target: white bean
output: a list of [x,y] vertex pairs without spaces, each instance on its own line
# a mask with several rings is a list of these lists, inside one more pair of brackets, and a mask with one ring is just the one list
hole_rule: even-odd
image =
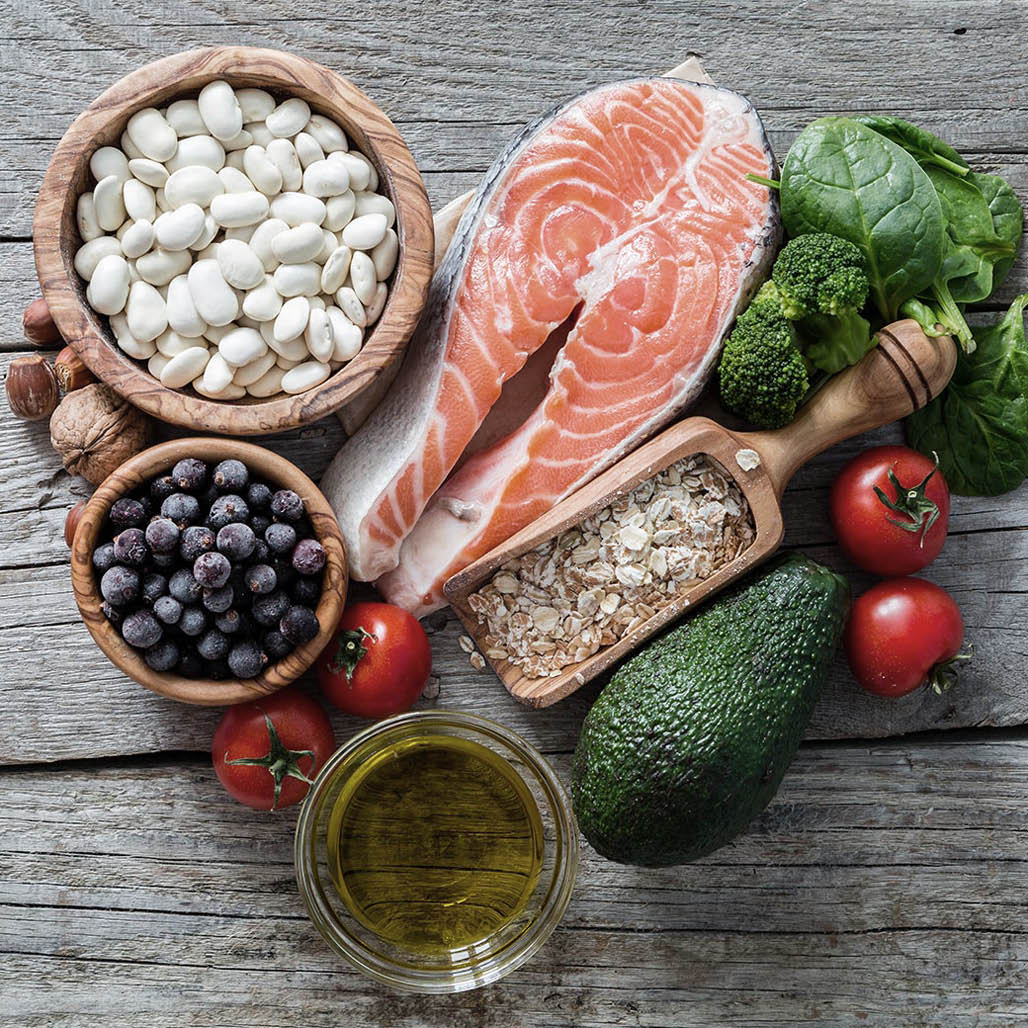
[[166,303],[169,326],[181,336],[193,338],[203,335],[207,325],[197,310],[189,289],[187,276],[183,274],[172,279],[168,286]]
[[293,368],[285,373],[282,378],[281,385],[283,391],[290,394],[296,394],[301,393],[322,383],[330,376],[331,370],[327,364],[316,361],[308,361]]
[[267,348],[265,354],[246,365],[238,367],[235,371],[233,379],[236,385],[247,387],[258,381],[276,364],[277,353]]
[[379,281],[384,281],[392,274],[397,262],[399,250],[399,244],[396,232],[392,229],[388,229],[385,236],[381,242],[371,250],[371,256],[375,269],[376,275]]
[[146,220],[151,222],[156,216],[156,206],[154,190],[135,178],[131,178],[123,184],[122,191],[124,205],[128,217],[134,221]]
[[128,162],[129,169],[134,178],[156,189],[162,187],[170,174],[164,165],[148,158],[136,158]]
[[368,250],[372,249],[382,242],[388,227],[386,215],[380,213],[369,213],[358,216],[351,221],[342,229],[342,242],[353,249],[358,250]]
[[254,288],[265,279],[264,267],[260,259],[247,243],[238,239],[226,239],[218,246],[217,263],[226,282],[235,288],[246,290]]
[[93,200],[95,212],[99,226],[106,232],[115,232],[125,220],[126,214],[122,192],[122,182],[117,176],[112,174],[101,179],[93,191]]
[[320,288],[321,267],[313,262],[294,264],[281,264],[274,272],[273,279],[276,290],[284,297],[306,296],[310,297],[316,295]]
[[87,281],[91,279],[100,261],[106,256],[122,254],[120,242],[114,237],[103,235],[86,242],[77,250],[74,260],[74,266],[77,273]]
[[379,282],[376,287],[373,299],[366,309],[367,321],[369,325],[374,324],[382,314],[388,297],[388,289],[385,283]]
[[155,341],[157,350],[165,356],[171,358],[190,348],[198,346],[205,345],[199,337],[184,337],[173,330],[169,329],[160,334]]
[[266,272],[272,272],[280,262],[275,256],[271,244],[276,236],[288,230],[289,226],[279,218],[271,217],[259,224],[250,240],[249,244],[261,260]]
[[304,223],[276,235],[271,241],[271,251],[280,263],[300,263],[312,260],[320,251],[323,245],[323,237],[320,227],[310,223]]
[[121,241],[122,251],[127,258],[136,259],[150,250],[153,244],[155,236],[153,224],[149,220],[141,219],[134,222],[122,236]]
[[164,189],[163,187],[158,187],[155,192],[155,200],[158,211],[166,211],[170,209],[170,206],[167,202]]
[[202,251],[209,247],[220,230],[220,227],[210,214],[205,214],[204,225],[203,231],[198,239],[189,248],[196,252]]
[[227,240],[237,240],[248,243],[257,228],[255,223],[250,225],[233,227],[224,230],[224,238]]
[[122,332],[114,334],[117,344],[122,351],[132,358],[139,360],[146,360],[153,357],[156,353],[156,348],[153,340],[144,342],[135,339],[127,329]]
[[182,140],[173,158],[165,163],[170,174],[188,167],[199,166],[208,168],[215,172],[219,171],[224,165],[226,160],[226,152],[221,142],[209,135],[199,135]]
[[125,306],[128,297],[130,281],[128,264],[123,256],[119,253],[104,256],[96,266],[87,288],[87,299],[94,310],[101,314],[111,315],[119,313]]
[[206,347],[194,346],[171,358],[160,373],[161,384],[169,388],[182,388],[203,374],[210,357],[210,353]]
[[276,102],[272,95],[266,91],[258,88],[245,88],[236,90],[235,94],[243,116],[244,122],[263,122],[276,106]]
[[292,137],[305,128],[311,116],[309,105],[300,98],[294,97],[280,103],[265,119],[267,127],[274,136],[281,137]]
[[311,310],[305,334],[305,340],[309,351],[314,358],[320,362],[327,363],[332,357],[334,346],[333,340],[332,327],[325,310],[316,308]]
[[263,398],[275,395],[281,392],[281,382],[285,372],[277,366],[271,368],[261,379],[246,388],[246,392],[255,397]]
[[268,346],[257,330],[247,327],[239,327],[225,335],[218,345],[218,351],[226,362],[235,368],[245,365],[267,353]]
[[230,332],[235,330],[237,326],[233,321],[224,325],[218,326],[209,325],[203,334],[204,338],[210,342],[216,345]]
[[104,146],[95,151],[91,157],[89,163],[90,171],[97,182],[111,175],[116,176],[119,182],[126,182],[131,176],[128,159],[121,150],[112,146]]
[[284,303],[274,323],[274,338],[277,343],[283,343],[297,338],[304,332],[309,318],[310,308],[309,300],[304,296],[295,296]]
[[103,232],[97,220],[93,195],[89,192],[84,192],[78,198],[76,208],[76,221],[80,236],[84,243],[102,237]]
[[188,270],[188,284],[195,307],[202,318],[212,327],[226,326],[238,316],[239,306],[235,292],[225,281],[216,260],[199,260]]
[[253,139],[253,143],[264,148],[276,138],[272,135],[263,122],[251,122],[244,125],[244,129],[250,133]]
[[162,213],[154,224],[154,232],[159,245],[168,251],[178,251],[187,249],[199,239],[205,228],[205,214],[202,208],[195,203],[187,203],[171,211]]
[[139,281],[132,284],[128,296],[126,311],[128,329],[133,337],[142,342],[153,340],[163,333],[168,325],[167,311],[165,300],[155,287],[144,281]]
[[224,389],[216,393],[205,390],[202,377],[193,381],[192,386],[195,391],[201,395],[214,400],[221,401],[229,401],[241,398],[247,394],[247,389],[237,386],[233,383],[229,383]]
[[271,213],[273,217],[279,218],[287,223],[291,227],[295,227],[307,222],[320,226],[325,219],[326,211],[325,203],[321,199],[298,192],[282,192],[271,201]]
[[188,271],[193,258],[188,251],[171,251],[161,248],[156,248],[138,258],[136,266],[142,279],[155,286],[167,285],[175,277]]
[[138,281],[142,281],[142,277],[139,273],[136,266],[136,259],[127,259],[129,270],[130,284]]
[[326,202],[326,217],[323,226],[335,232],[342,230],[352,219],[355,211],[356,198],[351,189],[341,194],[328,198]]
[[332,156],[332,160],[342,165],[349,173],[351,190],[359,191],[367,190],[370,179],[370,164],[359,154],[347,152],[337,152]]
[[352,288],[345,285],[335,293],[336,303],[350,321],[362,328],[367,325],[367,315],[363,305]]
[[216,80],[209,83],[201,90],[197,101],[200,115],[205,125],[212,136],[222,141],[232,139],[241,131],[244,118],[241,106],[231,85],[223,80]]
[[229,167],[241,172],[245,175],[245,150],[234,150],[226,155],[225,167]]
[[279,356],[276,362],[277,367],[284,371],[288,371],[309,359],[309,354],[304,343],[304,351],[302,359],[292,360]]
[[253,185],[244,173],[240,170],[227,165],[218,172],[219,177],[226,193],[248,193],[253,191]]
[[282,187],[282,175],[278,166],[269,159],[263,147],[258,145],[253,145],[244,150],[243,161],[244,172],[259,191],[269,196],[273,196],[280,192]]
[[211,356],[204,370],[202,381],[203,388],[207,393],[216,395],[232,383],[235,369],[227,363],[219,352],[215,352]]
[[242,308],[244,314],[255,319],[259,322],[266,322],[276,318],[283,305],[283,299],[274,287],[273,278],[269,275],[265,274],[261,283],[249,291],[243,301]]
[[292,141],[302,168],[306,169],[310,165],[325,158],[325,153],[314,137],[305,132],[299,132]]
[[155,347],[153,355],[150,358],[147,365],[150,374],[159,379],[162,372],[170,361],[170,359],[157,352]]
[[132,142],[126,130],[121,136],[119,143],[120,148],[127,158],[130,160],[144,157],[144,154]]
[[326,309],[326,302],[319,296],[311,296],[308,298],[312,310],[317,309],[322,311]]
[[224,227],[236,227],[255,224],[261,220],[268,214],[269,206],[267,197],[259,192],[252,190],[246,193],[227,193],[214,197],[210,206],[210,212],[215,221]]
[[173,210],[187,204],[195,204],[204,208],[208,207],[215,196],[222,194],[226,188],[218,173],[209,167],[201,165],[193,165],[174,171],[169,177],[164,187],[165,198],[169,208]]
[[311,196],[326,197],[340,195],[348,190],[350,186],[350,181],[348,171],[340,162],[324,159],[311,163],[304,172],[303,179],[303,191]]
[[321,276],[321,291],[328,294],[334,294],[344,283],[348,273],[353,252],[349,247],[342,245],[335,249],[325,262]]
[[387,221],[387,226],[392,227],[395,221],[395,209],[389,198],[374,192],[361,191],[356,193],[356,216],[361,216],[374,213],[385,214]]
[[287,139],[276,139],[266,145],[265,149],[268,159],[272,161],[279,170],[282,177],[282,190],[293,191],[299,190],[302,184],[302,176],[303,172],[293,144]]
[[[149,107],[141,110],[132,115],[127,124],[126,131],[130,139],[143,156],[159,162],[167,161],[175,154],[178,144],[178,138],[175,130],[156,108]],[[126,178],[128,173],[126,162]]]
[[358,251],[353,254],[350,267],[350,283],[359,300],[366,307],[372,302],[377,284],[377,278],[371,257],[363,251]]
[[182,137],[189,137],[202,134],[206,134],[208,130],[201,116],[197,100],[193,99],[176,100],[169,106],[165,116],[170,125],[174,128],[181,141]]
[[330,306],[325,310],[332,327],[333,345],[332,360],[336,362],[345,362],[351,360],[360,350],[363,339],[363,333],[360,327],[352,323],[338,307]]
[[243,151],[255,142],[250,133],[242,128],[240,132],[230,139],[223,141],[224,147],[230,157],[232,152]]
[[317,141],[326,154],[341,151],[346,151],[348,147],[347,139],[342,129],[333,121],[323,115],[312,114],[304,130]]

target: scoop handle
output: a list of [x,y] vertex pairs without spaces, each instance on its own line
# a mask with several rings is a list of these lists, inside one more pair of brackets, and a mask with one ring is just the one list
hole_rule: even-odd
[[878,332],[878,344],[855,365],[836,375],[801,409],[793,423],[779,430],[740,434],[746,445],[757,451],[779,498],[796,470],[815,455],[852,436],[891,423],[926,405],[945,388],[953,373],[958,355],[951,336],[928,337],[915,320],[907,319],[889,324]]

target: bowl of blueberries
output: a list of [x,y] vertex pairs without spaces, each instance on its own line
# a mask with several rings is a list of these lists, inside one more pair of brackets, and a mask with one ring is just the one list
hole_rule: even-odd
[[162,695],[195,704],[224,705],[260,698],[292,682],[308,669],[335,631],[347,592],[347,569],[342,538],[331,507],[312,481],[291,462],[257,445],[223,438],[189,437],[158,444],[130,459],[100,485],[82,512],[72,544],[72,582],[81,615],[94,640],[113,663],[140,684]]

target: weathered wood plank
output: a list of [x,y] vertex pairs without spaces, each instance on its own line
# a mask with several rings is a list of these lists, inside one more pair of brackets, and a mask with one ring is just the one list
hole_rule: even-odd
[[[731,1014],[734,1023],[810,1025],[887,1024],[1010,1025],[1028,1014],[1022,982],[1028,960],[1024,792],[1028,784],[1028,742],[978,737],[922,744],[900,741],[867,747],[804,746],[774,803],[737,842],[695,865],[658,871],[618,867],[584,849],[576,893],[562,927],[532,963],[485,993],[433,1000],[402,997],[369,985],[341,965],[314,934],[296,894],[291,864],[292,815],[259,816],[226,798],[206,762],[3,772],[5,802],[0,843],[4,903],[0,908],[0,981],[10,984],[5,1014],[20,1025],[78,1024],[101,1015],[120,1024],[318,1026],[338,1023],[340,999],[352,1024],[505,1026],[622,1024],[705,1026]],[[560,776],[568,775],[569,755],[552,757]]]

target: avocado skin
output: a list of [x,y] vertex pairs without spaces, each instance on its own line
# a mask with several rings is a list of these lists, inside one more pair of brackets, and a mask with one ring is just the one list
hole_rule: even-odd
[[696,860],[730,842],[770,802],[794,756],[827,676],[850,606],[847,580],[800,554],[787,554],[747,579],[626,661],[615,673],[585,719],[573,762],[572,798],[581,831],[597,852],[616,862],[644,866],[668,866]]

